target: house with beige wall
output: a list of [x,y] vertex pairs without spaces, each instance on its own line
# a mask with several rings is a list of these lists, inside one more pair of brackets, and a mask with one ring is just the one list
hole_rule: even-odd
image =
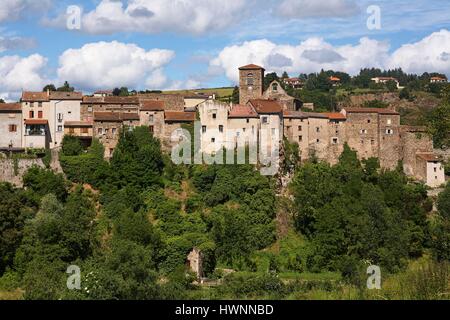
[[20,103],[0,103],[0,149],[18,149],[22,148],[22,128],[23,124],[22,113],[22,109]]

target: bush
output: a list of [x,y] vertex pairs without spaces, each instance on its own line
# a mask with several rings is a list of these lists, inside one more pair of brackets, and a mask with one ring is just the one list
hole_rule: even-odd
[[62,151],[63,155],[68,156],[75,156],[79,155],[83,152],[83,148],[80,141],[77,137],[69,135],[65,135],[62,142]]

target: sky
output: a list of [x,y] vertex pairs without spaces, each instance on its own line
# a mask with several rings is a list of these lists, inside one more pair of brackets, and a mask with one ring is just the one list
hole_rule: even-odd
[[237,67],[251,63],[262,65],[269,72],[288,72],[290,76],[330,69],[356,74],[364,67],[401,68],[410,73],[439,72],[450,75],[450,0],[326,0],[69,0],[0,0],[0,97],[9,101],[17,100],[23,90],[41,90],[48,82],[60,87],[66,80],[78,90],[88,94],[96,90],[125,86],[131,89],[189,89],[235,85],[238,79]]

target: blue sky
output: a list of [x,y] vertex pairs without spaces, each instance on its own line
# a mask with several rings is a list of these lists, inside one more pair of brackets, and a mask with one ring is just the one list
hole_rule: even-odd
[[[326,1],[306,0],[227,0],[73,0],[0,0],[0,96],[13,100],[23,89],[38,90],[44,83],[53,82],[59,86],[66,79],[82,91],[89,92],[97,89],[123,85],[138,89],[198,88],[233,85],[237,78],[237,66],[249,63],[263,64],[268,71],[288,71],[292,76],[331,68],[355,74],[362,67],[401,67],[409,72],[439,71],[450,75],[450,1],[400,0],[330,0]],[[80,30],[68,30],[67,25],[67,7],[74,4],[82,10]],[[380,7],[381,29],[369,30],[367,24],[368,17],[367,8],[372,5]]]

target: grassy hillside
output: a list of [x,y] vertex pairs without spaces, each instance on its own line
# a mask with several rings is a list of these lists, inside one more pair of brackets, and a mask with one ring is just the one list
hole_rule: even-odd
[[165,91],[162,93],[169,94],[178,94],[190,96],[188,95],[194,95],[200,93],[207,94],[211,94],[216,93],[217,96],[218,94],[218,98],[230,97],[232,95],[234,87],[223,87],[221,88],[217,88],[199,89],[185,90],[181,90]]

